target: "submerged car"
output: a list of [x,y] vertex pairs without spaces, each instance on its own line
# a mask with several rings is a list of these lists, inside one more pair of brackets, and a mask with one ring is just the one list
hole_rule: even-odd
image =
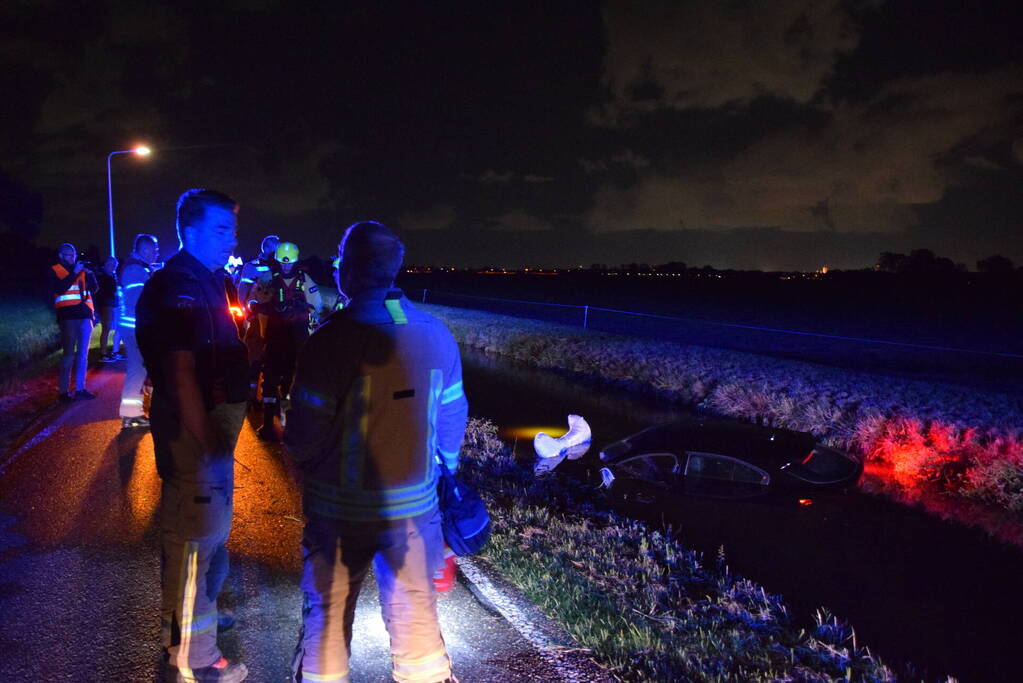
[[616,479],[639,480],[661,488],[696,496],[742,499],[768,495],[799,495],[831,490],[840,490],[855,486],[863,470],[860,459],[819,443],[813,434],[694,416],[688,419],[649,428],[609,445],[600,452],[602,484],[611,490]]

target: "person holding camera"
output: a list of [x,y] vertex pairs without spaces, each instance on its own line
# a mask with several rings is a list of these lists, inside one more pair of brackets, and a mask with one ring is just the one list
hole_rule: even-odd
[[[57,249],[58,262],[52,265],[49,275],[50,291],[53,297],[57,323],[60,330],[62,349],[62,356],[58,371],[58,397],[61,402],[96,398],[86,387],[86,376],[89,346],[95,318],[94,296],[99,289],[96,276],[79,261],[76,248],[71,243],[64,243]],[[74,369],[74,393],[71,392],[71,370]]]

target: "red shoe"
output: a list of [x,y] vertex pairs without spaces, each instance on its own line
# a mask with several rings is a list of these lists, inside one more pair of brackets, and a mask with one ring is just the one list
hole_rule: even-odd
[[444,565],[433,574],[433,582],[436,590],[440,593],[444,593],[452,590],[455,581],[457,570],[455,553],[445,544]]

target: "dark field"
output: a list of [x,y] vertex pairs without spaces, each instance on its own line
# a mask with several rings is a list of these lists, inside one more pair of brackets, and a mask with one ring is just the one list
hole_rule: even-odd
[[[1000,278],[964,272],[942,277],[901,276],[865,271],[832,273],[818,278],[783,279],[776,274],[687,272],[681,276],[605,274],[583,271],[557,275],[482,275],[470,273],[403,274],[399,282],[416,301],[426,288],[428,301],[580,325],[586,315],[588,327],[698,345],[739,350],[885,374],[958,383],[1006,392],[1023,392],[1023,298],[1015,295],[1023,286],[1018,276]],[[487,301],[478,296],[609,309],[647,314],[635,316],[600,310]],[[685,320],[668,320],[649,316],[670,316]]]

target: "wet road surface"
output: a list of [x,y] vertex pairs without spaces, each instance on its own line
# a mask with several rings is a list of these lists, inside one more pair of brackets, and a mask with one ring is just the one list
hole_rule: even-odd
[[[117,364],[92,372],[89,386],[100,398],[53,408],[41,414],[24,438],[0,459],[0,662],[0,681],[149,681],[162,679],[159,627],[159,543],[155,515],[160,493],[149,432],[121,432],[117,409],[124,368]],[[252,682],[286,682],[299,627],[301,596],[298,588],[301,528],[300,498],[279,448],[258,441],[253,424],[246,420],[237,447],[235,521],[230,542],[232,569],[220,603],[235,609],[239,625],[219,638],[227,657],[246,662]],[[463,578],[439,603],[441,623],[457,675],[464,681],[545,681],[567,679],[506,621],[476,601]],[[374,580],[366,582],[356,619],[352,661],[355,681],[389,681],[390,665],[386,634],[379,612]]]

